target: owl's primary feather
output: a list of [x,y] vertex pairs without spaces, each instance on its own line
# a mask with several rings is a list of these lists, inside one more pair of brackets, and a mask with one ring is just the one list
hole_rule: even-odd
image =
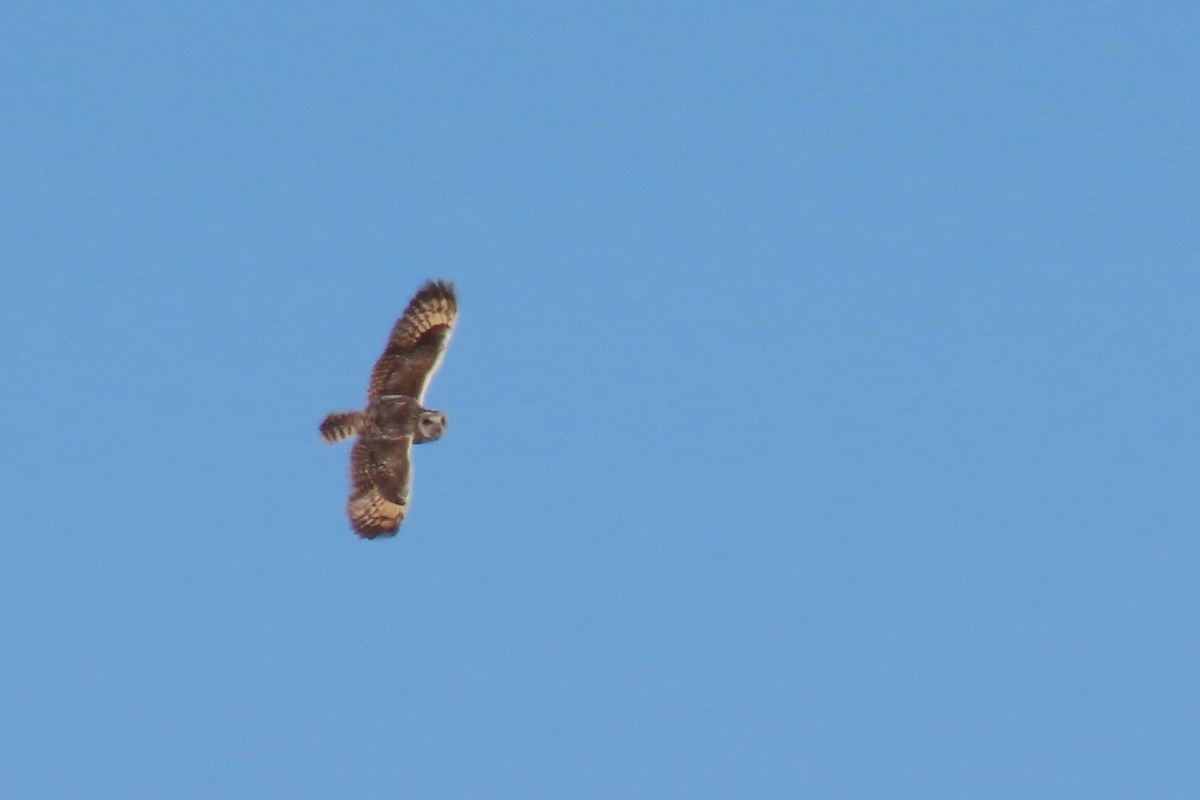
[[452,283],[429,280],[422,286],[394,326],[385,349],[372,371],[368,392],[368,406],[362,411],[330,413],[320,425],[320,433],[328,443],[357,435],[351,454],[351,492],[346,511],[356,532],[367,539],[396,534],[407,512],[410,496],[413,445],[441,438],[447,424],[444,412],[427,410],[421,405],[430,380],[440,365],[457,317],[457,297]]

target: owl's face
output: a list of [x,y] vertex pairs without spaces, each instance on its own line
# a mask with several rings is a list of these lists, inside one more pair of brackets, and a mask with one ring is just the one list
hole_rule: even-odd
[[423,411],[418,417],[416,430],[418,441],[431,441],[439,439],[444,434],[447,424],[447,417],[442,411]]

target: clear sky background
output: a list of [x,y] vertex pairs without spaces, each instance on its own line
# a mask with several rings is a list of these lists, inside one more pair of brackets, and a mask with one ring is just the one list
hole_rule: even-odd
[[[0,410],[4,417],[0,566],[0,795],[25,798],[882,798],[1179,798],[1200,786],[1200,468],[1200,54],[1200,13],[1192,3],[289,3],[26,3],[7,5],[0,28]],[[451,414],[446,438],[418,449],[412,511],[396,540],[358,541],[345,520],[348,446],[324,446],[315,427],[326,411],[356,407],[393,321],[426,277],[458,282],[462,322],[427,401]]]

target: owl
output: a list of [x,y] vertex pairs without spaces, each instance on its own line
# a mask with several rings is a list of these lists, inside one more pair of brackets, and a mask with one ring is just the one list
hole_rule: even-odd
[[447,414],[422,406],[430,380],[440,365],[457,319],[457,300],[453,283],[430,279],[419,289],[393,328],[385,349],[372,370],[365,410],[330,413],[318,427],[322,436],[329,444],[357,435],[350,457],[351,491],[346,509],[352,526],[361,538],[394,537],[406,515],[410,499],[413,445],[441,439],[447,427]]

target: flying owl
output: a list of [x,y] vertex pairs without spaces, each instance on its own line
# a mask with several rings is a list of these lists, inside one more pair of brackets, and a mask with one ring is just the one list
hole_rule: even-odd
[[457,300],[452,282],[429,280],[419,289],[393,328],[385,350],[373,368],[364,411],[330,413],[320,424],[320,433],[329,444],[354,435],[358,436],[350,455],[351,489],[346,511],[357,534],[368,539],[396,535],[407,512],[410,498],[413,445],[438,440],[446,431],[447,417],[444,412],[427,409],[422,405],[431,378],[440,366],[457,318]]

